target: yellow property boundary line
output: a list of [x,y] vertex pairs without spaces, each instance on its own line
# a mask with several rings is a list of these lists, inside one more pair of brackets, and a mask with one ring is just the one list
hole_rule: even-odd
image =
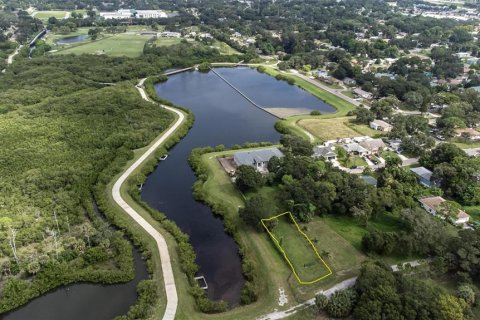
[[[290,266],[297,280],[301,284],[312,284],[317,282],[329,276],[333,273],[329,266],[327,264],[322,258],[315,247],[312,242],[308,237],[299,227],[291,212],[287,212],[271,217],[272,218],[261,219],[261,223],[276,245],[282,253],[284,257]],[[284,215],[289,215],[290,219],[293,221],[297,229],[305,238],[311,246],[315,253],[325,266],[328,270],[328,274],[325,275],[312,281],[303,281],[298,274],[290,260],[277,239],[274,235],[268,228],[264,223],[270,221],[277,219]]]

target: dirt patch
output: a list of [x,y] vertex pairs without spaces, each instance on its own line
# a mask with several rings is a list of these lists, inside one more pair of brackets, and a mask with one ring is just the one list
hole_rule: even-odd
[[310,114],[313,109],[303,108],[263,108],[267,111],[282,119],[292,116],[299,115],[306,115]]
[[217,159],[221,165],[227,173],[227,174],[232,175],[235,173],[237,167],[234,161],[233,157],[218,157]]

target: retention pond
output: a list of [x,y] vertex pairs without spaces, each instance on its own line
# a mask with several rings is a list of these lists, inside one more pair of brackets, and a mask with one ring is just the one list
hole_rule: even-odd
[[[200,274],[204,276],[208,286],[208,294],[211,299],[217,300],[222,299],[233,305],[239,304],[240,292],[244,281],[241,270],[241,261],[235,241],[224,232],[223,224],[220,218],[214,216],[208,206],[194,200],[192,196],[192,186],[196,179],[187,161],[192,149],[197,147],[223,145],[230,146],[247,142],[278,141],[281,136],[274,130],[274,124],[278,119],[274,116],[256,107],[213,72],[204,73],[198,72],[186,72],[169,77],[168,81],[156,85],[157,95],[175,104],[190,109],[195,115],[195,124],[186,137],[172,149],[166,161],[162,161],[148,178],[142,189],[142,199],[151,206],[166,214],[168,218],[176,222],[181,229],[188,234],[197,255],[197,262],[200,267]],[[333,112],[333,108],[299,88],[248,68],[216,68],[215,71],[258,105],[265,107],[297,108],[314,109],[323,112]]]

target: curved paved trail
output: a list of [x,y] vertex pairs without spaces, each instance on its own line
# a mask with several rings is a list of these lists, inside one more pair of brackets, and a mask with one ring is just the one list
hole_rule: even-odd
[[[160,256],[163,278],[167,300],[165,312],[162,319],[165,320],[172,320],[175,318],[178,301],[178,297],[172,268],[167,244],[162,234],[158,231],[130,206],[122,197],[120,191],[121,187],[131,173],[143,163],[166,139],[170,137],[186,118],[183,113],[173,108],[161,105],[162,107],[178,115],[178,119],[168,130],[164,132],[158,140],[138,159],[121,175],[115,183],[112,189],[112,195],[115,202],[133,219],[155,240],[157,245]],[[144,100],[152,102],[148,97],[143,88],[143,84],[146,79],[141,79],[136,86]]]

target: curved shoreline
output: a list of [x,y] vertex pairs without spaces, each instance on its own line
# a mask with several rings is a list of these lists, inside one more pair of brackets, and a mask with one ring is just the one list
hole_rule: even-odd
[[[185,121],[185,117],[183,113],[173,108],[161,105],[161,107],[176,114],[178,118],[174,124],[169,129],[163,133],[159,139],[151,146],[129,167],[122,174],[115,183],[112,189],[112,196],[116,204],[119,206],[147,232],[156,242],[160,256],[165,291],[167,299],[167,303],[162,320],[174,320],[178,304],[178,296],[169,253],[166,241],[162,234],[158,231],[127,203],[122,197],[120,191],[123,184],[136,169],[141,166],[146,159],[179,128],[181,124]],[[142,78],[136,86],[142,98],[145,100],[154,103],[148,97],[143,87],[146,78]]]

